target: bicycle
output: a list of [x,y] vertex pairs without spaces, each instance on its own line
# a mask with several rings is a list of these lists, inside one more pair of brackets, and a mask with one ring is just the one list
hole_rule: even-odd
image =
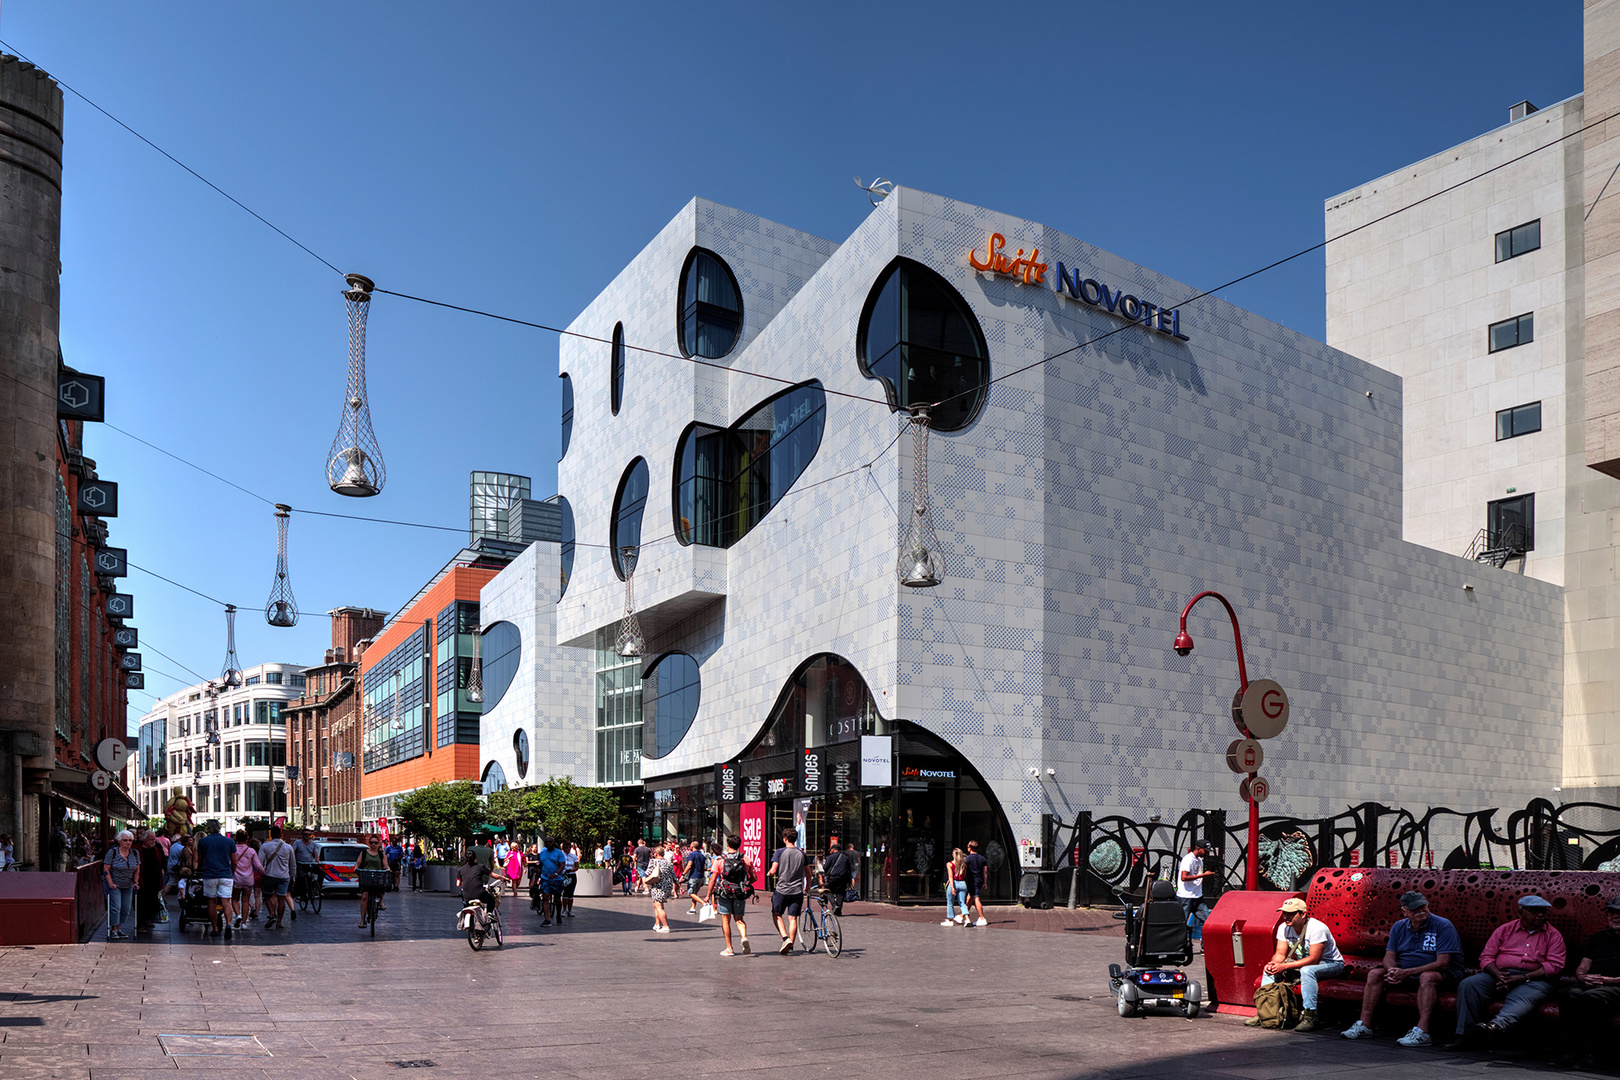
[[317,865],[312,866],[305,864],[299,867],[297,900],[300,908],[307,911],[311,910],[318,915],[322,908],[324,871]]
[[480,951],[488,937],[493,937],[496,948],[503,946],[503,930],[498,908],[488,905],[481,898],[467,902],[458,914],[458,925],[466,931],[468,943],[473,951]]
[[362,870],[357,870],[357,883],[362,890],[363,908],[362,922],[369,927],[371,936],[375,938],[377,918],[381,903],[381,891],[385,890],[391,878],[391,872],[384,870]]
[[836,958],[840,955],[842,948],[841,930],[837,916],[830,910],[831,896],[824,888],[807,892],[799,920],[799,943],[806,953],[813,953],[819,944],[825,942],[828,957]]

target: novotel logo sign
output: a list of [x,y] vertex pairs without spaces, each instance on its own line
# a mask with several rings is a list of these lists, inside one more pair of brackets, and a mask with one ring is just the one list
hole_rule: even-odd
[[[1058,260],[1056,280],[1050,284],[1057,293],[1140,325],[1151,331],[1182,341],[1191,340],[1179,332],[1179,311],[1141,299],[1120,289],[1116,290],[1094,278],[1084,277],[1078,266],[1071,271]],[[1034,248],[1027,256],[1021,247],[1010,257],[1005,253],[1006,237],[995,232],[989,239],[985,257],[981,259],[976,248],[969,253],[969,264],[976,270],[1010,278],[1020,285],[1046,285],[1048,264],[1040,260],[1040,248]]]

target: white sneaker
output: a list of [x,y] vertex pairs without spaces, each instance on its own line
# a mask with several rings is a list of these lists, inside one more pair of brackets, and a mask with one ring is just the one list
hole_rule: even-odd
[[971,925],[977,927],[984,927],[989,925],[986,919],[980,918]]
[[946,926],[951,926],[956,925],[956,920],[953,918],[949,918],[942,921],[939,925]]
[[1351,1027],[1346,1029],[1341,1033],[1341,1037],[1349,1039],[1357,1039],[1370,1037],[1374,1034],[1372,1030],[1358,1019]]
[[1411,1047],[1429,1046],[1432,1042],[1431,1035],[1415,1025],[1408,1033],[1397,1040],[1399,1045]]
[[959,925],[965,925],[965,916],[961,915],[953,916],[953,921]]
[[666,926],[660,926],[655,928],[655,932],[662,933],[670,933],[670,928]]

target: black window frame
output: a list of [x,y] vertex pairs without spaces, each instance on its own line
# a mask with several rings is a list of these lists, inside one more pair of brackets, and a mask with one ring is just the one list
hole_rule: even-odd
[[624,385],[626,370],[625,352],[623,340],[623,323],[615,323],[611,339],[610,370],[610,406],[612,415],[617,416],[622,406]]
[[[736,350],[742,340],[745,316],[742,291],[735,275],[727,261],[711,250],[700,247],[692,247],[683,263],[678,281],[677,312],[677,338],[682,354],[688,357],[696,356],[711,360],[723,358]],[[701,256],[711,258],[726,276],[737,302],[736,310],[732,311],[722,306],[693,298],[689,301],[687,294],[690,274],[694,265]],[[698,352],[688,334],[689,321],[695,330],[698,321],[706,319],[719,324],[731,323],[732,337],[726,348],[712,355]]]
[[[650,467],[645,458],[638,456],[630,462],[622,474],[613,502],[609,525],[610,530],[609,543],[611,564],[617,576],[622,580],[626,579],[620,547],[633,547],[634,557],[638,559],[641,539],[645,524],[647,507],[651,497],[651,476]],[[631,544],[620,543],[621,519],[624,513],[624,496],[637,467],[646,471],[646,493],[642,496],[640,513],[636,523],[635,543]]]
[[[1534,312],[1527,312],[1489,325],[1487,331],[1488,353],[1495,353],[1534,342]],[[1504,330],[1511,325],[1514,329],[1514,340],[1508,343],[1497,344],[1498,330]]]
[[1519,504],[1518,512],[1522,517],[1522,551],[1529,552],[1535,550],[1535,493],[1531,492],[1490,501],[1487,505],[1487,521],[1488,547],[1495,548],[1510,546],[1506,542],[1515,538],[1506,535],[1517,522],[1503,521],[1503,514],[1515,504]]
[[[928,265],[902,256],[893,259],[876,277],[864,303],[857,326],[856,357],[860,373],[881,383],[893,412],[909,411],[912,404],[927,404],[910,400],[911,380],[903,376],[912,351],[974,361],[982,366],[975,394],[969,407],[952,416],[949,411],[932,410],[929,417],[931,430],[949,432],[967,429],[980,417],[986,405],[993,376],[991,356],[982,325],[965,296],[949,280]],[[900,323],[919,323],[915,315],[896,322],[896,341],[878,357],[869,357],[869,337],[875,312],[891,280],[902,274],[916,278],[941,292],[963,319],[978,355],[945,349],[943,340],[938,344],[922,339],[922,335],[902,328]],[[960,392],[942,400],[949,400],[962,396]]]
[[559,601],[565,596],[575,562],[577,536],[575,519],[570,502],[560,494],[555,497],[559,509],[559,559],[560,581]]
[[559,461],[565,459],[570,446],[575,404],[571,378],[567,372],[559,374],[559,378],[563,381],[561,420],[561,445]]
[[[1542,428],[1542,401],[1536,401],[1496,411],[1496,442],[1540,432]],[[1533,421],[1534,426],[1529,426]]]
[[[1495,262],[1501,263],[1541,249],[1541,219],[1538,218],[1495,234]],[[1534,234],[1532,241],[1531,236],[1532,229]]]

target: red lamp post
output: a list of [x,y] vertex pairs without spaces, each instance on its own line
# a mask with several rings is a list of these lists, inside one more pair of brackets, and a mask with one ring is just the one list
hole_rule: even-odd
[[[1240,699],[1249,686],[1241,639],[1241,633],[1234,608],[1222,594],[1211,589],[1194,596],[1186,605],[1181,615],[1179,632],[1173,646],[1175,652],[1182,657],[1190,654],[1195,645],[1186,628],[1187,616],[1194,605],[1205,597],[1214,597],[1224,606],[1232,622],[1240,685],[1238,693]],[[1249,812],[1245,888],[1251,892],[1259,889],[1259,806],[1252,794],[1252,785],[1258,773],[1250,771],[1251,793],[1247,800]],[[1253,737],[1248,728],[1243,726],[1244,737]]]

